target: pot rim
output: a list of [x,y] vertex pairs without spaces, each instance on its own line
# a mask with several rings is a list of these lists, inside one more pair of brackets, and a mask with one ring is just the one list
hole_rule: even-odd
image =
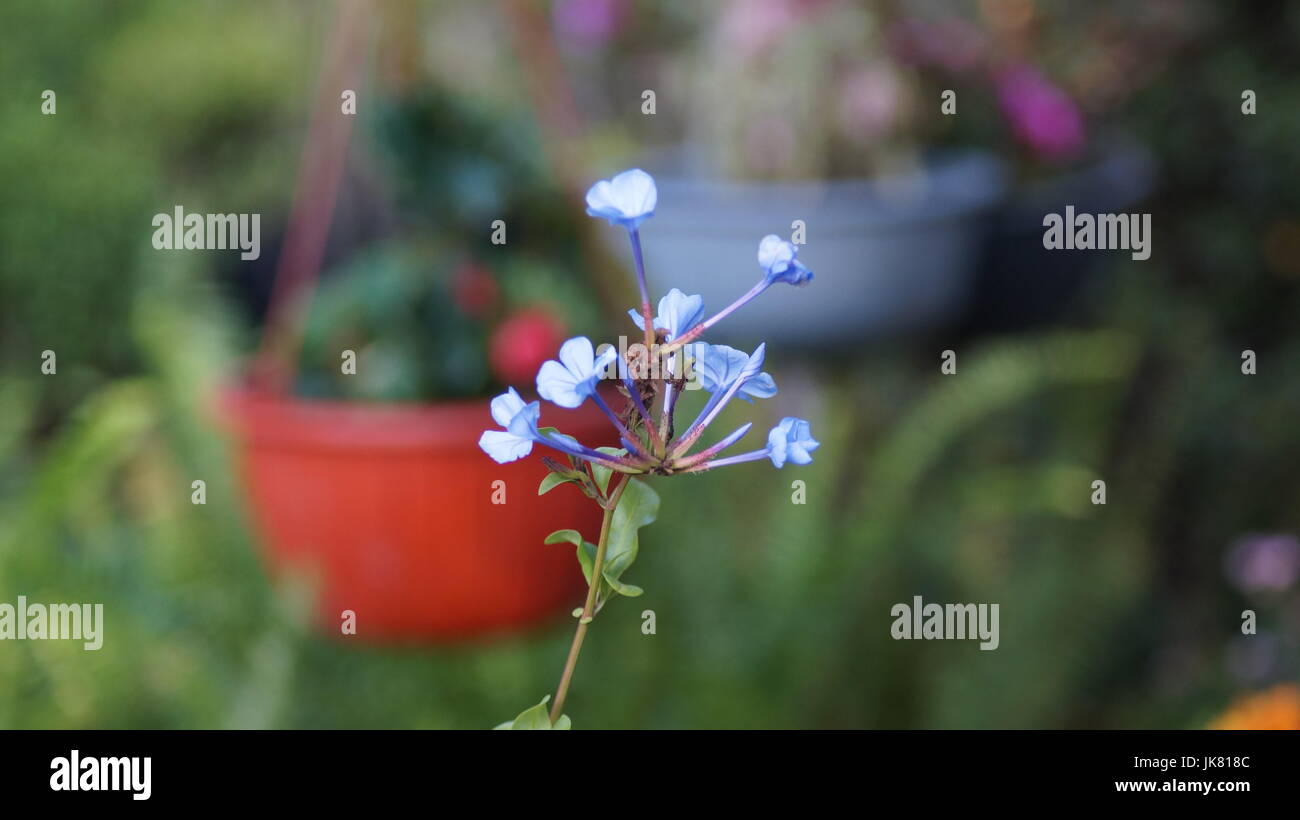
[[[228,382],[219,386],[211,403],[218,426],[243,443],[281,448],[343,451],[402,450],[477,452],[480,433],[497,426],[489,410],[490,397],[436,401],[385,402],[330,399],[310,399],[290,394],[284,395],[255,389],[243,382]],[[548,415],[555,414],[547,423],[576,433],[613,432],[606,418],[592,405],[572,410],[548,406]]]
[[[998,208],[1010,194],[1009,173],[1005,162],[991,152],[975,148],[938,149],[921,154],[918,165],[908,172],[881,176],[789,181],[763,181],[722,178],[694,172],[697,162],[688,148],[676,147],[647,158],[646,166],[654,169],[660,195],[656,223],[680,232],[751,234],[756,228],[755,215],[777,209],[790,212],[816,222],[818,233],[881,233],[960,220]],[[890,184],[911,179],[919,185],[914,196],[889,195]],[[695,210],[688,214],[675,212],[671,205],[684,199],[694,200]],[[698,211],[703,207],[711,213],[702,223]]]

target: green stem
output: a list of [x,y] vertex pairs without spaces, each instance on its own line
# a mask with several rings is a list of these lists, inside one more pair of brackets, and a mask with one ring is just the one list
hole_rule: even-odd
[[604,504],[604,514],[586,600],[561,677],[549,716],[553,725],[562,714],[562,710],[588,627],[594,616],[596,602],[601,583],[603,566],[609,538],[613,514],[629,479],[625,478],[620,480]]

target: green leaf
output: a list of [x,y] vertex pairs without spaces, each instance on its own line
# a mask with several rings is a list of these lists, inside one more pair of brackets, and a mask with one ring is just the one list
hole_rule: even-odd
[[553,726],[550,721],[546,704],[550,701],[550,695],[546,695],[540,703],[522,712],[512,721],[508,721],[498,725],[493,729],[500,730],[534,730],[571,729],[571,722],[567,716],[562,715]]
[[575,482],[575,479],[553,472],[546,475],[542,480],[538,489],[538,496],[543,495],[556,487],[566,483]]
[[636,585],[626,584],[614,577],[610,576],[608,570],[604,570],[602,574],[607,585],[619,594],[628,597],[637,597],[643,594],[644,590]]
[[[577,549],[577,557],[585,579],[590,587],[597,545],[584,541]],[[610,597],[614,588],[608,583],[608,579],[602,570],[602,581],[597,593],[594,612],[599,612]],[[583,608],[576,608],[573,613],[574,617],[581,618],[583,613]]]
[[544,544],[569,543],[576,546],[584,543],[581,535],[578,531],[571,529],[562,529],[553,532],[544,539]]
[[526,710],[516,717],[512,724],[512,730],[549,730],[551,725],[547,710],[547,705],[550,699],[548,694],[540,703]]
[[[597,464],[593,462],[591,465],[592,473],[602,494],[607,493],[608,484],[612,473],[611,469]],[[597,452],[608,455],[621,457],[627,454],[626,449],[615,448],[606,446],[596,448]]]
[[595,556],[597,549],[596,545],[587,542],[583,542],[577,545],[577,557],[587,583],[590,585]]
[[543,495],[561,484],[570,483],[577,485],[578,489],[590,498],[597,498],[598,493],[592,480],[588,475],[585,468],[574,466],[572,456],[568,459],[570,464],[568,468],[549,457],[544,456],[541,460],[550,472],[542,480],[539,486],[538,495]]
[[[638,586],[621,582],[621,576],[635,561],[639,548],[638,529],[653,522],[657,516],[660,500],[656,492],[642,481],[629,480],[611,519],[605,558],[594,609],[597,613],[614,594],[630,597],[642,596],[644,590]],[[547,544],[566,542],[575,545],[577,558],[587,584],[591,585],[597,545],[583,540],[576,530],[567,529],[553,532],[544,540]]]
[[[634,596],[642,591],[638,588],[619,584],[620,577],[635,561],[639,548],[638,529],[655,521],[660,503],[659,495],[648,485],[642,481],[629,479],[612,517],[604,565],[602,573],[613,588],[622,594]],[[618,586],[622,586],[637,592],[623,592]]]

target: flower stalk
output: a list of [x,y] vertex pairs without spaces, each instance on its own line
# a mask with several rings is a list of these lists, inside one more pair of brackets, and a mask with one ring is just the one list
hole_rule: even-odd
[[654,347],[655,337],[652,311],[645,273],[639,233],[638,229],[632,228],[629,233],[641,303],[640,307],[644,323],[644,341],[647,351]]
[[[604,511],[597,544],[590,544],[575,530],[557,530],[545,542],[574,544],[588,582],[586,597],[553,700],[546,710],[548,697],[499,728],[570,728],[563,710],[588,629],[599,609],[613,596],[637,597],[643,590],[621,579],[639,551],[637,530],[656,520],[660,498],[645,481],[632,481],[632,476],[667,476],[702,472],[719,467],[766,459],[779,469],[787,463],[809,464],[818,445],[806,421],[788,416],[769,431],[765,448],[738,455],[721,456],[751,430],[750,422],[692,455],[691,450],[729,402],[738,395],[746,401],[774,396],[778,390],[771,376],[761,371],[766,349],[761,343],[752,355],[729,347],[696,342],[706,331],[778,282],[802,286],[813,274],[796,259],[796,247],[772,234],[760,240],[758,259],[764,277],[743,296],[705,321],[703,299],[674,288],[664,295],[653,313],[645,275],[639,225],[654,213],[658,195],[652,177],[636,168],[597,183],[587,192],[587,212],[628,230],[641,305],[627,312],[644,335],[644,353],[635,344],[616,368],[628,398],[621,411],[610,407],[597,388],[619,355],[611,345],[598,355],[590,339],[578,337],[564,341],[557,358],[543,363],[535,379],[538,396],[560,407],[577,408],[590,398],[608,418],[624,449],[589,447],[551,428],[539,428],[540,401],[526,402],[513,388],[491,401],[492,416],[503,429],[486,430],[480,439],[480,447],[500,464],[526,457],[539,442],[567,456],[568,465],[551,458],[543,459],[550,472],[539,488],[539,495],[569,483],[597,501]],[[695,342],[690,361],[699,368],[701,385],[712,394],[686,431],[678,436],[674,423],[675,407],[685,387],[686,357],[684,346]]]
[[556,723],[561,715],[587,630],[594,618],[596,602],[601,583],[613,515],[629,479],[623,477],[617,484],[608,497],[602,501],[604,511],[600,533],[585,602],[561,676],[551,708],[550,717],[552,724]]

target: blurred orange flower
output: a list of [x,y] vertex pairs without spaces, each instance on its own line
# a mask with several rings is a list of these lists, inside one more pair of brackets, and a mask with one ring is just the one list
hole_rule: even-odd
[[1300,730],[1300,686],[1293,684],[1283,684],[1256,694],[1240,697],[1221,715],[1209,725],[1209,729],[1232,730]]

